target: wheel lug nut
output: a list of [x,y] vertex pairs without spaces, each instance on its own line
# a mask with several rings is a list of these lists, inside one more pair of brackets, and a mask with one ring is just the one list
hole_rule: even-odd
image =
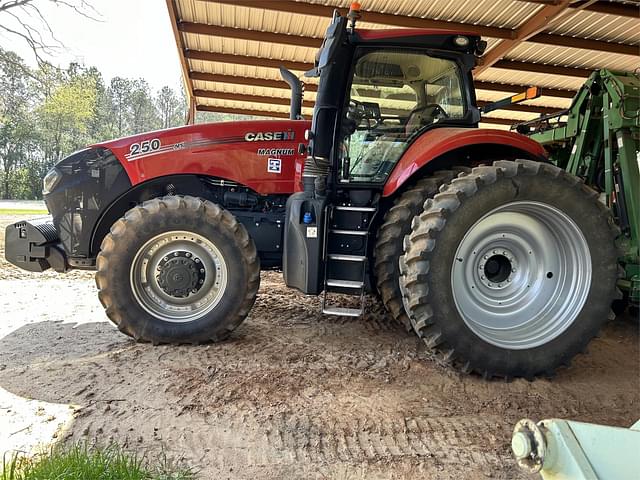
[[482,277],[481,275],[481,279],[484,280],[487,278],[483,275]]
[[486,255],[483,257],[486,261],[488,258],[488,256]]
[[200,270],[200,273],[204,273],[205,271],[202,267]]

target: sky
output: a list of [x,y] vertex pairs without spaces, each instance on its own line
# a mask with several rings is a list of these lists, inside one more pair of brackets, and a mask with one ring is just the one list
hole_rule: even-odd
[[[107,83],[115,76],[145,78],[155,91],[166,85],[178,90],[182,84],[181,67],[165,0],[89,0],[99,13],[100,21],[93,21],[77,14],[67,8],[56,7],[45,0],[35,0],[51,26],[56,36],[66,46],[66,51],[59,51],[46,59],[63,68],[72,61],[88,66],[96,66],[103,74]],[[20,55],[32,66],[36,64],[33,54],[26,43],[13,37],[0,36],[0,44],[3,48],[14,51]],[[0,18],[8,24],[8,19]]]

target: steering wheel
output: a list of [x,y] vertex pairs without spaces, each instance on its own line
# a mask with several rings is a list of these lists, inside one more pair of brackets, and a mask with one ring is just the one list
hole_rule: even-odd
[[347,118],[354,120],[358,126],[362,120],[373,120],[375,125],[368,125],[369,128],[374,128],[381,123],[382,119],[379,114],[379,106],[375,109],[368,104],[354,99],[350,99],[347,114]]
[[432,109],[433,114],[431,118],[435,119],[436,118],[449,118],[449,115],[447,113],[439,104],[433,103],[434,104],[429,104],[413,112],[424,112],[428,110],[428,109]]

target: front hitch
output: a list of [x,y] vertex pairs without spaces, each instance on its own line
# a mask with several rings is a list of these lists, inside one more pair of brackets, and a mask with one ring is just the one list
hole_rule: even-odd
[[28,221],[21,221],[7,226],[5,237],[5,257],[7,261],[25,270],[33,272],[42,272],[50,268],[62,273],[69,270],[65,252],[62,247],[51,217],[48,216]]

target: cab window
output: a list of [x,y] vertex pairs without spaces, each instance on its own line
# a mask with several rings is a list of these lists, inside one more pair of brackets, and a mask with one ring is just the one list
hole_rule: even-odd
[[339,153],[343,165],[342,182],[384,182],[399,159],[416,135],[426,127],[442,122],[463,118],[466,111],[461,87],[462,83],[459,68],[454,61],[430,56],[425,53],[412,50],[395,49],[371,51],[363,54],[357,53],[348,105],[343,123],[341,148]]

